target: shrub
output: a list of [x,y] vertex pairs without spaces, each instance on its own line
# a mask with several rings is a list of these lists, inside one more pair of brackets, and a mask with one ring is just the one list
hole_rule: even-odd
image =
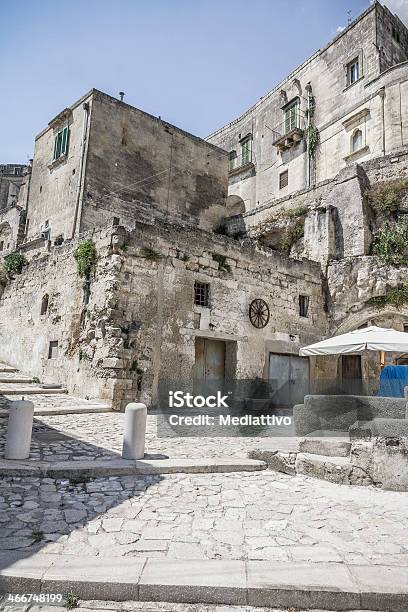
[[286,211],[281,211],[283,212],[279,215],[283,218],[291,219],[294,218],[302,217],[307,214],[309,208],[305,205],[300,205],[292,209],[290,209]]
[[304,236],[304,222],[303,218],[298,218],[295,223],[288,225],[283,232],[282,236],[279,241],[278,246],[278,250],[283,252],[289,254],[292,247],[298,240]]
[[374,306],[378,308],[382,308],[388,305],[394,306],[399,309],[404,305],[408,303],[408,283],[407,283],[399,287],[389,290],[387,293],[380,296],[376,296],[369,299],[367,303]]
[[368,190],[366,194],[369,203],[377,215],[391,215],[397,213],[400,205],[400,201],[404,191],[408,190],[408,179],[397,179],[395,180],[378,183]]
[[380,258],[383,263],[394,265],[408,265],[408,216],[400,216],[397,222],[393,224],[385,223],[384,227],[375,235],[372,247],[372,252]]
[[21,273],[24,266],[28,264],[26,257],[21,253],[16,251],[9,254],[4,258],[4,264],[6,271],[14,273]]
[[150,261],[158,262],[162,257],[160,253],[149,247],[143,247],[142,250],[142,257]]
[[78,246],[74,252],[74,256],[77,262],[77,266],[79,275],[88,279],[94,274],[96,266],[97,256],[97,252],[95,244],[92,240],[86,240]]

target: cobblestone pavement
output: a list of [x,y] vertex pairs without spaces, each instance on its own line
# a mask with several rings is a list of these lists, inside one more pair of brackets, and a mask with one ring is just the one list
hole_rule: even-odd
[[293,477],[269,471],[253,473],[247,472],[224,474],[182,474],[136,477],[130,476],[93,479],[85,483],[74,483],[64,480],[7,477],[0,481],[0,550],[38,551],[86,556],[154,557],[180,559],[240,559],[306,562],[347,562],[353,564],[381,564],[408,565],[407,494],[364,487],[344,487],[302,476]]
[[[30,459],[54,462],[70,460],[117,459],[121,452],[124,421],[124,413],[111,413],[43,416],[35,418]],[[188,458],[229,456],[238,457],[247,457],[248,451],[260,445],[260,437],[203,437],[199,438],[183,437],[157,437],[157,417],[149,414],[146,438],[146,451],[149,458],[182,457]],[[279,438],[280,447],[297,450],[297,438]],[[0,449],[3,448],[7,423],[7,419],[0,419]],[[278,443],[278,438],[262,438],[264,440]],[[48,398],[51,403],[56,398]]]

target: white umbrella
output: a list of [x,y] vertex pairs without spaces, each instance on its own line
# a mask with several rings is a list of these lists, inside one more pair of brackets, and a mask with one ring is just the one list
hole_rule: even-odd
[[403,353],[408,352],[408,333],[397,331],[393,329],[382,328],[374,326],[358,329],[348,333],[339,335],[308,346],[300,349],[299,354],[302,356],[314,356],[336,354],[341,354],[360,353],[366,350],[389,352],[399,352]]

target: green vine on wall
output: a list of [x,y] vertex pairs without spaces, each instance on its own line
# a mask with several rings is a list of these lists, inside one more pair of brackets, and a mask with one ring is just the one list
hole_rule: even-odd
[[74,252],[74,256],[77,262],[78,274],[88,280],[95,273],[97,257],[97,252],[95,244],[91,239],[86,240],[79,245]]
[[376,215],[391,216],[398,213],[403,195],[408,189],[408,179],[394,179],[396,180],[384,181],[376,184],[366,192],[366,196],[369,203],[376,214]]
[[401,286],[390,290],[385,294],[378,296],[373,297],[368,300],[367,303],[378,308],[383,308],[388,305],[392,305],[398,309],[400,309],[403,305],[408,304],[408,283]]
[[28,264],[26,257],[21,253],[16,251],[9,254],[4,258],[4,266],[7,272],[16,273],[21,273],[24,266]]
[[313,125],[309,125],[306,129],[305,133],[306,133],[307,146],[310,157],[314,159],[316,152],[320,139],[320,133],[317,127]]
[[380,258],[382,262],[386,264],[399,266],[404,265],[408,265],[408,215],[403,215],[398,218],[397,222],[393,224],[385,223],[383,228],[378,231],[374,237],[372,248],[372,253]]

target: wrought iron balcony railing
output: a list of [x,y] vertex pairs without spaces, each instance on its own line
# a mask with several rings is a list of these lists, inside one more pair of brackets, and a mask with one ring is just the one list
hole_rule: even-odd
[[305,117],[299,113],[292,113],[286,117],[284,121],[279,124],[272,130],[273,134],[273,145],[274,145],[283,150],[291,147],[298,142],[302,140],[305,128]]

